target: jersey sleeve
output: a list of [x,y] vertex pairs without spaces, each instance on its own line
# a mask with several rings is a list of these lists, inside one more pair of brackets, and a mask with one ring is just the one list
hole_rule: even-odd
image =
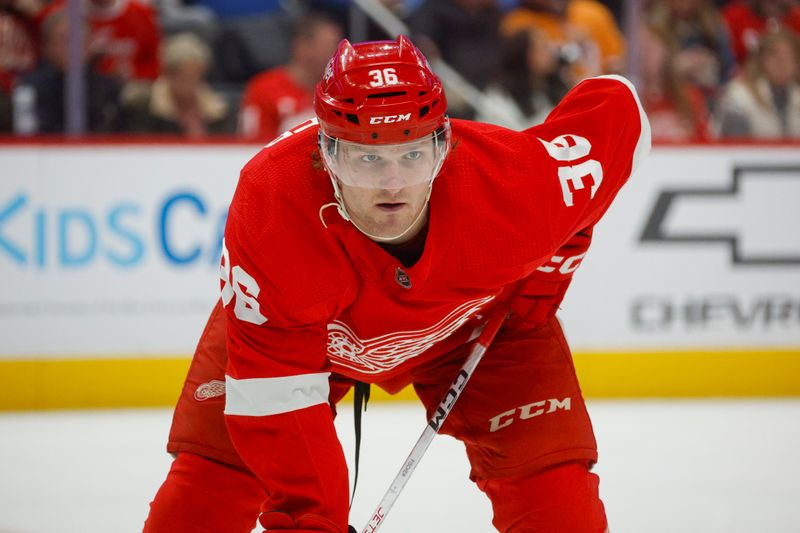
[[536,241],[536,263],[533,268],[538,267],[581,229],[594,226],[607,210],[615,197],[650,149],[650,126],[632,84],[621,76],[604,76],[585,80],[572,89],[551,113],[543,124],[524,131],[531,153],[528,163],[534,176],[526,185],[535,207],[535,228],[531,228],[531,239]]
[[585,228],[578,232],[558,249],[548,260],[515,286],[514,296],[510,303],[512,312],[504,328],[511,330],[525,331],[537,328],[547,323],[559,310],[563,299],[572,281],[573,275],[583,262],[591,243],[593,228]]
[[313,223],[270,207],[288,204],[291,200],[272,195],[266,178],[245,167],[229,212],[220,271],[223,304],[228,314],[225,419],[232,442],[245,463],[263,483],[269,497],[262,509],[261,524],[267,530],[343,532],[347,530],[348,500],[348,472],[343,452],[334,428],[332,411],[328,401],[330,368],[326,358],[327,318],[336,313],[337,300],[329,284],[316,283],[312,270],[317,259],[301,246],[304,225]]

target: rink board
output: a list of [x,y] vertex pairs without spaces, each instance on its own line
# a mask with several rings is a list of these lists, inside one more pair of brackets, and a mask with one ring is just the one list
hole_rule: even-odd
[[[135,405],[166,405],[175,401],[192,351],[218,293],[218,259],[227,208],[242,164],[259,149],[254,145],[84,144],[20,144],[0,146],[0,375],[11,393],[0,396],[0,409]],[[632,182],[626,186],[596,231],[593,247],[585,258],[555,258],[553,268],[580,267],[560,313],[587,396],[757,396],[800,395],[800,214],[800,145],[746,145],[715,147],[658,147]]]

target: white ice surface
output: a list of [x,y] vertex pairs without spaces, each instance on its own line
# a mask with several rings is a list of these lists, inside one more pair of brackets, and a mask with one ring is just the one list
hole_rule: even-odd
[[[800,400],[731,401],[594,401],[589,404],[599,442],[601,489],[613,533],[800,533]],[[0,414],[0,533],[116,533],[139,532],[148,510],[148,504],[168,469],[170,458],[163,450],[172,412],[168,410],[126,410],[118,411]],[[381,533],[491,532],[491,509],[481,493],[468,481],[468,468],[461,444],[448,437],[437,437],[382,527]],[[425,421],[421,409],[411,405],[374,404],[365,415],[360,482],[350,521],[360,529],[423,429]],[[337,424],[348,458],[352,461],[352,410],[342,405]]]

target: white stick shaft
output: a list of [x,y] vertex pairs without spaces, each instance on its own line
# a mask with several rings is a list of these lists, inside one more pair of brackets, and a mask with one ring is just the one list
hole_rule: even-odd
[[498,310],[488,322],[454,381],[410,453],[365,527],[361,533],[373,533],[377,532],[384,519],[396,501],[407,482],[438,431],[451,411],[464,388],[505,318],[505,310]]

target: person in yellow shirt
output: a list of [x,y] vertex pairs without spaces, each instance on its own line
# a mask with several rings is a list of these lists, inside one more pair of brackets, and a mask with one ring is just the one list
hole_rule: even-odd
[[519,7],[509,12],[501,21],[501,31],[506,35],[511,35],[519,31],[534,28],[539,29],[552,41],[561,47],[562,59],[574,65],[575,75],[579,78],[600,74],[615,73],[622,71],[625,61],[626,45],[625,40],[610,10],[596,0],[521,0]]

